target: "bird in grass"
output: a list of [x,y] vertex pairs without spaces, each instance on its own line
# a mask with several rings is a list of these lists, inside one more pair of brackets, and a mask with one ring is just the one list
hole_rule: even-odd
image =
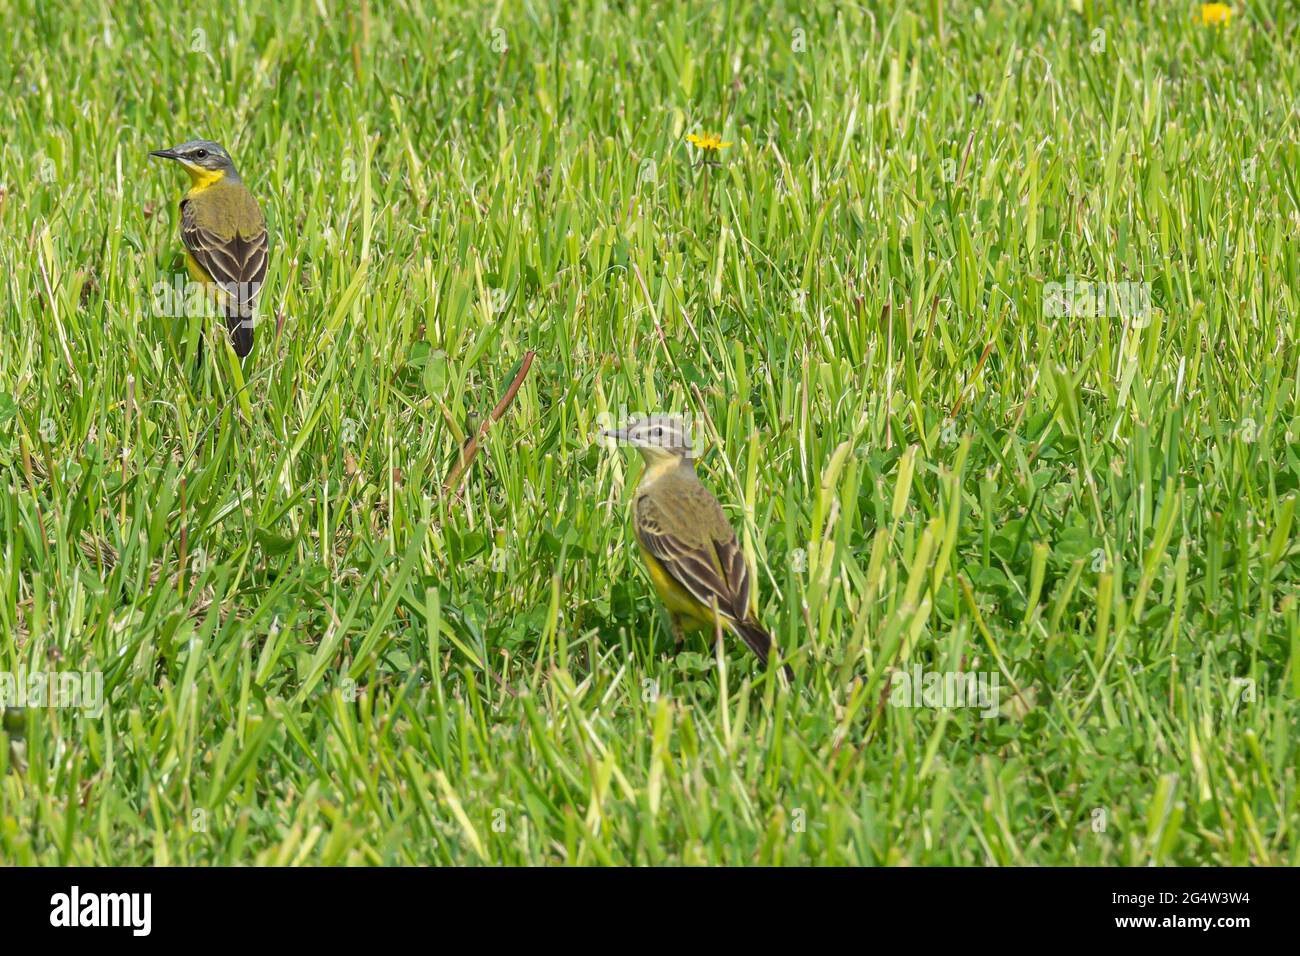
[[265,220],[256,200],[245,186],[228,152],[220,144],[207,140],[192,140],[176,147],[154,151],[149,155],[177,161],[190,176],[191,186],[181,199],[181,230],[188,270],[194,280],[205,285],[224,317],[236,354],[242,358],[251,352],[256,301],[267,271],[269,245]]
[[[654,587],[668,611],[675,637],[680,645],[686,631],[715,631],[719,623],[740,637],[766,667],[773,641],[750,607],[751,581],[745,557],[719,502],[698,479],[689,432],[681,418],[673,416],[649,416],[621,429],[603,431],[604,436],[636,447],[647,464],[634,496],[632,509],[635,534]],[[793,670],[785,664],[783,673],[793,682]]]

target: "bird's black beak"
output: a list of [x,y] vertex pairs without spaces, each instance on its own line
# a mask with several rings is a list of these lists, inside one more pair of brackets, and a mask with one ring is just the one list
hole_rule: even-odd
[[152,156],[167,159],[178,159],[177,155],[174,149],[165,149],[161,150],[151,151],[149,155]]

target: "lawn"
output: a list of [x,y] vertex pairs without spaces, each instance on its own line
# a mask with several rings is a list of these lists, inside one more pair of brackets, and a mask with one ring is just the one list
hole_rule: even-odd
[[[1300,474],[1299,15],[1287,1],[1240,3],[1226,25],[1197,23],[1200,4],[1104,2],[664,3],[241,2],[181,6],[0,2],[0,678],[84,674],[83,692],[102,680],[103,708],[11,697],[0,735],[0,861],[15,864],[1297,864],[1300,860],[1300,558],[1294,515]],[[736,527],[753,571],[756,609],[798,675],[789,689],[735,640],[691,639],[679,653],[632,540],[627,504],[643,466],[633,450],[602,445],[600,429],[655,410],[691,415],[705,447],[698,469]],[[223,142],[268,218],[272,251],[253,355],[238,363],[217,324],[158,307],[158,289],[180,277],[179,168],[147,154],[196,136]],[[969,679],[993,697],[958,707],[937,691]],[[457,477],[463,442],[487,426],[480,452]],[[704,151],[686,137],[712,133],[731,145]],[[523,376],[498,422],[490,412]]]

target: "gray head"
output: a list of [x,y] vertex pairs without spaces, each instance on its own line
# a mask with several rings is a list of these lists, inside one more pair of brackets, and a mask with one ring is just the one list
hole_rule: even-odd
[[643,418],[632,420],[625,428],[602,431],[603,436],[636,447],[649,464],[671,460],[691,461],[695,458],[690,423],[675,415],[654,414]]
[[220,144],[209,140],[195,139],[169,149],[153,151],[149,155],[180,162],[194,178],[206,178],[214,172],[239,178],[230,155]]

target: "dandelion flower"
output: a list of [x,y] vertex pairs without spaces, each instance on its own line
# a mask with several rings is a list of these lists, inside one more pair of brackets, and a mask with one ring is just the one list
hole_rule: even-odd
[[721,134],[711,134],[707,133],[702,135],[692,133],[686,137],[687,141],[706,152],[716,152],[732,145],[731,141],[721,141]]
[[1199,16],[1197,20],[1200,24],[1213,26],[1222,25],[1226,26],[1230,22],[1233,12],[1229,5],[1222,3],[1206,3],[1201,5]]

